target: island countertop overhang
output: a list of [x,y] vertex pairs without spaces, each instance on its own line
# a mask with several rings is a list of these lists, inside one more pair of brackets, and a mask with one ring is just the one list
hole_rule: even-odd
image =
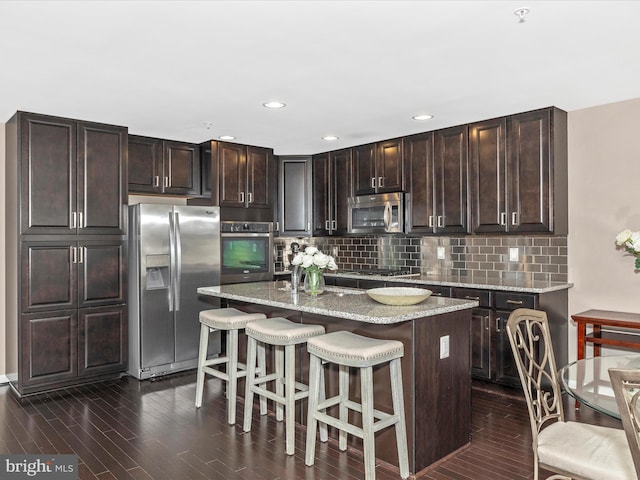
[[328,287],[322,295],[310,296],[301,291],[294,295],[288,286],[288,282],[278,281],[274,282],[256,282],[204,287],[197,288],[198,294],[244,302],[251,303],[328,316],[376,324],[391,324],[473,308],[480,304],[476,301],[432,296],[419,304],[410,306],[389,306],[378,303],[366,295],[366,291],[339,287]]

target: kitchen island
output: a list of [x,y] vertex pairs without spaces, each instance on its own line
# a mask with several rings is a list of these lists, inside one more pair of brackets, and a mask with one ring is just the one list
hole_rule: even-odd
[[[470,328],[472,308],[478,305],[478,301],[432,297],[415,306],[389,306],[380,304],[369,298],[364,290],[335,287],[328,287],[324,294],[314,297],[301,292],[293,295],[287,282],[257,282],[198,288],[198,294],[221,299],[222,306],[231,306],[247,312],[260,312],[272,317],[279,316],[296,322],[323,325],[327,332],[344,330],[374,338],[400,340],[404,346],[402,369],[409,452],[410,472],[417,473],[470,442],[470,409],[471,387],[470,364]],[[398,467],[394,429],[386,429],[376,434],[376,455],[383,465]],[[388,365],[374,370],[375,407],[384,411],[391,411],[391,400]],[[298,355],[297,378],[305,384],[308,380],[308,355],[305,348],[300,348]],[[337,368],[331,368],[326,380],[329,394],[337,392]],[[306,423],[306,403],[302,402],[296,413],[297,422]],[[359,379],[352,375],[351,384],[353,397],[359,400]],[[350,446],[360,450],[361,441],[351,437]]]

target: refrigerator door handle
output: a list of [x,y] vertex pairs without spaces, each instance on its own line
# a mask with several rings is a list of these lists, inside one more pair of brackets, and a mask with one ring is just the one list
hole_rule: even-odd
[[169,215],[169,239],[170,277],[168,295],[169,311],[174,311],[174,304],[176,269],[176,256],[175,254],[176,250],[174,213],[170,210]]
[[175,262],[176,266],[175,287],[174,297],[175,299],[175,304],[174,311],[180,311],[180,295],[181,289],[182,267],[182,254],[181,233],[180,228],[179,213],[175,212],[175,217]]

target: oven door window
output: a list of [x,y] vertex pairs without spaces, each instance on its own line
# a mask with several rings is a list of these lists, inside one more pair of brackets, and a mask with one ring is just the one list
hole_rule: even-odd
[[221,264],[222,274],[244,274],[269,272],[270,268],[269,261],[269,239],[257,237],[239,237],[225,238],[224,235],[221,239],[221,250],[222,258]]

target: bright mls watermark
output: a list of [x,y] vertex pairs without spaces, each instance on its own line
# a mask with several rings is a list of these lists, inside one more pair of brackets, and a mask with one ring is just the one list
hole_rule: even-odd
[[38,455],[0,455],[0,480],[23,480],[36,479],[59,480],[78,480],[78,460],[77,455],[50,455],[46,454]]

